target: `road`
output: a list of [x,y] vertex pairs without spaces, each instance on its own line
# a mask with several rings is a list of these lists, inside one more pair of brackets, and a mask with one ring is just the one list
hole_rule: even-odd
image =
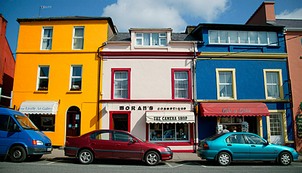
[[269,172],[280,173],[301,173],[302,167],[302,162],[295,162],[288,166],[280,166],[273,163],[269,163],[255,162],[251,163],[243,162],[239,162],[233,163],[227,167],[221,166],[216,166],[215,164],[204,161],[167,161],[160,164],[156,166],[147,166],[143,163],[135,161],[107,160],[99,160],[92,164],[88,165],[79,164],[75,159],[69,158],[47,159],[42,159],[38,161],[29,161],[21,163],[15,163],[4,161],[0,161],[0,172],[3,173],[84,173],[96,172],[99,173],[167,173],[222,173],[243,173]]

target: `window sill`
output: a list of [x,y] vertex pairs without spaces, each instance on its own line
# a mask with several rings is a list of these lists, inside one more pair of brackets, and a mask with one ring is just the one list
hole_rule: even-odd
[[66,94],[81,94],[83,92],[81,91],[67,91]]
[[35,93],[33,94],[47,94],[48,92],[48,90],[38,90],[33,92]]

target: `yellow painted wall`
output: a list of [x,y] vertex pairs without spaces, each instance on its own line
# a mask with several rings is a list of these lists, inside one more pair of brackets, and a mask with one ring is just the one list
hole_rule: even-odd
[[[43,22],[39,21],[31,22],[21,22],[20,25],[16,61],[16,67],[13,92],[13,105],[18,109],[23,101],[59,101],[58,111],[55,117],[55,132],[44,132],[52,141],[53,145],[58,146],[63,146],[65,142],[66,124],[66,114],[68,109],[72,106],[77,106],[81,111],[81,134],[96,129],[97,117],[97,104],[98,64],[97,50],[107,39],[108,28],[107,20],[95,20],[91,21],[49,21]],[[69,91],[70,75],[70,71],[71,65],[82,65],[82,88],[81,92]],[[49,65],[49,83],[47,92],[36,91],[38,69],[39,65]],[[73,26],[84,26],[84,50],[72,50]],[[53,26],[52,50],[40,50],[42,31],[43,26]]]

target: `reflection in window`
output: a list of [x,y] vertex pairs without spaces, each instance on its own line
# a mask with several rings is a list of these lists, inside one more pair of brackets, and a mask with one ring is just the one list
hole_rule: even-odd
[[150,131],[149,140],[152,141],[188,141],[189,139],[189,133],[188,124],[158,124],[160,123],[153,124],[153,123],[149,125],[149,133]]

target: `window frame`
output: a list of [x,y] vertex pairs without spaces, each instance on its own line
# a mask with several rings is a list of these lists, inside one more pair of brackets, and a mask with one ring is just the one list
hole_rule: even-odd
[[[168,40],[167,42],[168,34],[167,32],[136,32],[135,35],[135,46],[142,47],[163,47],[167,46]],[[153,38],[154,34],[157,34],[158,37],[157,42],[159,44],[153,44]],[[146,37],[144,36],[148,34],[149,36],[148,40],[149,42],[148,44],[144,42],[145,38]],[[165,44],[162,44],[162,41],[166,39]],[[139,39],[141,44],[138,44],[139,40],[138,42]],[[141,36],[138,36],[139,35]]]
[[[235,100],[237,99],[236,84],[236,70],[232,68],[217,68],[216,71],[216,80],[217,96],[218,100]],[[220,96],[220,77],[219,73],[221,72],[231,72],[232,74],[232,88],[233,96],[231,97],[224,97]]]
[[[190,100],[192,97],[191,79],[191,69],[183,68],[178,69],[174,68],[175,69],[171,69],[171,78],[172,82],[171,80],[172,86],[172,99],[175,100]],[[175,77],[175,73],[177,73],[178,72],[185,72],[189,75],[186,76],[188,77],[187,81],[188,85],[187,92],[187,98],[176,97],[175,90],[176,92],[176,90],[175,86],[176,87],[175,83],[176,83]]]
[[[264,82],[265,94],[265,98],[269,100],[283,99],[284,97],[282,82],[283,82],[282,77],[282,69],[263,69],[264,77]],[[279,85],[278,83],[279,94],[279,98],[277,98],[269,96],[268,91],[267,74],[269,72],[276,72],[278,73]]]
[[[111,71],[111,99],[114,100],[128,100],[130,99],[131,81],[131,69],[129,68],[112,68]],[[128,89],[127,93],[127,95],[128,93],[127,98],[115,98],[115,72],[120,72],[124,71],[128,73],[127,76],[128,81],[127,82]]]
[[[74,26],[73,29],[72,45],[72,50],[83,50],[84,48],[84,43],[85,31],[85,27],[83,26]],[[82,48],[75,48],[75,40],[77,39],[81,39],[82,41]],[[77,29],[83,29],[83,36],[79,37],[80,36],[75,36],[76,30]]]
[[[52,50],[52,46],[53,34],[53,27],[51,26],[45,26],[43,27],[42,28],[41,39],[40,50]],[[43,48],[43,44],[44,40],[50,41],[50,48]],[[46,29],[51,29],[51,37],[44,37],[45,30],[48,30]]]
[[[49,82],[50,66],[48,65],[40,65],[38,66],[37,81],[36,90],[39,91],[48,91],[49,89]],[[41,78],[41,68],[42,68],[44,67],[48,67],[48,74],[46,77],[42,76]],[[47,79],[47,87],[43,88],[44,87],[40,87],[41,79]]]
[[[83,82],[83,65],[71,65],[70,70],[70,75],[69,90],[72,91],[81,91],[83,87],[82,84],[83,84],[82,80]],[[73,76],[73,72],[75,67],[81,67],[81,76]],[[81,79],[81,83],[79,87],[80,88],[74,88],[73,85],[73,79]]]
[[[248,45],[267,46],[277,46],[279,45],[277,32],[269,31],[251,31],[223,30],[208,30],[208,38],[209,44],[231,45]],[[237,40],[234,42],[230,42],[233,41],[230,36],[233,34],[229,34],[232,33],[237,35]],[[261,34],[265,34],[266,36],[266,41],[265,43],[261,43],[262,40],[259,38],[263,38],[260,36],[264,36]],[[257,42],[253,43],[252,43],[251,36],[255,36],[254,42],[255,41]],[[221,39],[223,38],[222,32],[226,34],[226,38],[225,39]],[[246,40],[248,42],[241,43],[242,40]],[[247,39],[246,37],[242,39],[241,36],[247,36]],[[216,38],[212,38],[212,36],[218,37]],[[210,33],[215,33],[215,35],[213,34]],[[275,41],[277,42],[272,42]]]

